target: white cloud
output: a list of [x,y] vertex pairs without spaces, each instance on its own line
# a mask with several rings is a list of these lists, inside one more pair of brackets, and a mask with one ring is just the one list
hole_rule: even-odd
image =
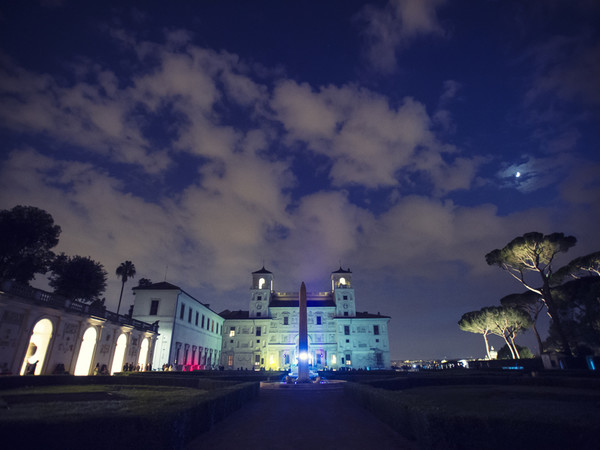
[[478,161],[462,157],[448,163],[441,156],[457,152],[454,147],[440,143],[432,130],[432,121],[423,104],[412,98],[406,98],[394,109],[386,97],[353,85],[324,87],[316,91],[306,84],[285,81],[276,86],[271,104],[276,118],[284,124],[290,142],[305,142],[311,150],[324,155],[333,160],[330,175],[334,187],[358,185],[373,189],[383,187],[398,186],[398,171],[425,171],[437,193],[445,193],[452,190],[469,188]]
[[437,18],[436,9],[446,1],[444,0],[390,0],[382,9],[371,5],[366,5],[356,18],[365,23],[363,33],[366,41],[365,46],[366,59],[375,69],[385,74],[393,73],[397,67],[397,53],[411,42],[418,36],[443,34],[443,30]]

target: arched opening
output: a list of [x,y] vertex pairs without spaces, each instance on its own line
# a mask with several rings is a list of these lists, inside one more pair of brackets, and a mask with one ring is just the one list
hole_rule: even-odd
[[344,277],[341,277],[339,280],[339,284],[342,285],[346,285],[346,281]]
[[264,278],[260,278],[259,280],[258,287],[259,289],[263,289],[265,284],[265,280]]
[[141,370],[145,370],[146,364],[147,364],[147,360],[149,345],[148,338],[144,338],[142,342],[138,362],[141,368]]
[[45,361],[47,351],[53,328],[52,323],[49,319],[42,319],[36,323],[33,329],[26,354],[22,366],[20,373],[22,375],[27,374],[36,375],[40,375]]
[[89,375],[91,365],[96,345],[97,333],[95,327],[89,327],[84,333],[75,368],[74,375],[79,376],[85,376]]
[[110,373],[111,375],[117,372],[121,372],[122,370],[125,353],[126,347],[126,338],[125,334],[121,334],[117,340],[117,344],[115,350],[113,361]]

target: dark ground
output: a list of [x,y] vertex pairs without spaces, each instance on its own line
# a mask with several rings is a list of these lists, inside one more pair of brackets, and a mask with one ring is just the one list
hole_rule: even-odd
[[282,449],[289,450],[313,448],[334,449],[407,449],[412,450],[417,448],[416,443],[407,440],[380,421],[370,413],[354,403],[343,394],[342,384],[285,386],[262,383],[259,399],[247,404],[221,422],[216,424],[212,430],[200,435],[187,446],[186,450],[204,449],[221,450],[240,449],[254,449],[269,450]]

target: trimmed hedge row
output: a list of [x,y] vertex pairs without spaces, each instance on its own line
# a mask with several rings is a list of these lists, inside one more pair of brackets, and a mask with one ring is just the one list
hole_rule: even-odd
[[[8,422],[0,423],[0,436],[14,436],[10,441],[21,442],[25,448],[95,449],[120,448],[180,449],[199,434],[210,430],[213,425],[259,395],[260,384],[256,382],[238,383],[217,381],[218,385],[211,388],[198,404],[173,412],[162,412],[159,406],[146,414],[134,416],[108,415],[89,417],[83,415],[78,420],[58,425],[52,423],[35,421],[14,423]],[[99,380],[95,384],[183,386],[199,388],[199,384],[211,384],[214,380],[195,380],[197,386],[188,386],[187,383],[194,380],[178,377],[142,377],[153,382],[140,382],[140,377],[64,377],[77,380],[86,378]],[[75,383],[57,383],[60,384],[86,384],[79,381]],[[30,380],[49,377],[29,377]],[[38,386],[52,384],[37,382]],[[185,380],[184,384],[175,380]],[[207,390],[207,385],[200,387]]]
[[542,375],[532,376],[523,374],[491,373],[491,374],[456,376],[428,376],[424,375],[416,376],[408,376],[370,380],[363,379],[359,382],[374,387],[389,390],[401,390],[421,387],[438,386],[461,385],[513,385],[554,387],[575,388],[600,389],[600,377],[566,377],[550,375]]
[[506,450],[506,448],[563,448],[596,449],[598,444],[598,436],[600,426],[592,430],[585,426],[567,420],[558,427],[540,421],[532,414],[530,419],[503,417],[490,417],[479,414],[450,414],[441,407],[427,406],[421,405],[414,399],[403,398],[401,392],[391,392],[363,384],[345,383],[344,388],[345,394],[349,396],[395,430],[407,438],[416,441],[421,449],[475,449]]
[[236,380],[218,380],[200,377],[183,377],[171,376],[169,372],[163,375],[157,376],[143,376],[138,374],[125,376],[72,376],[58,375],[36,376],[16,376],[0,377],[0,391],[7,389],[14,389],[23,387],[58,386],[74,385],[78,386],[93,385],[130,385],[163,386],[185,387],[210,390],[238,384]]

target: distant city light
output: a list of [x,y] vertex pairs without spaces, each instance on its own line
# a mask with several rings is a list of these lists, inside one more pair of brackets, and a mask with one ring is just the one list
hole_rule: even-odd
[[519,178],[521,175],[521,173],[517,171],[515,175],[516,178]]

